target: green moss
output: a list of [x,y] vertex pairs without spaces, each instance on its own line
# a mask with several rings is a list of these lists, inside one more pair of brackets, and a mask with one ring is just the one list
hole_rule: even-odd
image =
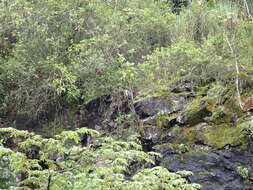
[[249,98],[247,97],[253,96],[253,91],[251,91],[246,93],[245,93],[241,95],[241,98],[244,99]]
[[226,108],[223,106],[218,106],[213,112],[212,116],[209,118],[210,122],[217,124],[222,124],[226,123],[228,124],[234,121],[233,120],[233,119],[237,114],[233,112],[227,108]]
[[185,119],[189,125],[184,127],[173,127],[172,132],[175,137],[174,143],[181,143],[190,144],[201,143],[209,146],[215,148],[222,148],[227,145],[232,146],[237,146],[241,148],[246,148],[248,139],[245,136],[242,131],[244,129],[242,124],[238,124],[235,127],[235,118],[242,118],[236,120],[242,123],[247,121],[243,118],[244,114],[237,102],[236,97],[232,96],[226,100],[224,105],[217,104],[217,99],[213,98],[208,99],[208,97],[203,98],[199,97],[195,98],[187,107],[185,113]]
[[226,126],[222,125],[224,126],[219,126],[211,128],[205,135],[204,133],[204,141],[211,146],[217,148],[222,148],[226,146],[226,145],[235,146],[243,146],[244,144],[243,137],[239,134],[241,134],[241,128],[235,127]]
[[238,97],[232,96],[234,97],[230,97],[224,104],[224,112],[228,114],[227,115],[233,115],[235,116],[236,114],[237,118],[242,116],[243,114],[243,112],[239,105],[237,98]]
[[192,144],[194,144],[195,143],[197,139],[196,138],[196,133],[193,127],[189,127],[191,128],[186,128],[181,131],[182,136],[185,140],[185,137],[187,137],[187,143]]
[[179,116],[178,115],[177,113],[173,114],[169,114],[165,113],[166,114],[158,114],[155,119],[156,119],[156,123],[158,127],[171,127],[175,124],[173,124],[174,122],[172,121],[177,120],[175,119]]
[[[186,107],[185,114],[185,119],[189,126],[192,126],[202,122],[203,121],[205,117],[209,116],[211,113],[208,109],[207,105],[206,100],[201,97],[197,97]],[[204,105],[202,105],[203,103],[204,101]]]
[[162,143],[164,144],[159,144],[154,146],[153,148],[156,150],[163,151],[161,150],[175,149],[175,145],[172,143]]
[[237,127],[241,128],[242,130],[242,134],[240,135],[243,135],[244,139],[247,139],[249,141],[253,140],[253,117],[248,116],[248,117],[243,118],[237,125]]
[[226,145],[235,146],[239,146],[243,148],[247,146],[247,141],[242,134],[242,127],[234,127],[230,125],[226,125],[212,126],[205,125],[201,126],[202,125],[197,125],[192,127],[184,128],[181,131],[181,138],[178,138],[178,142],[182,140],[183,139],[187,139],[187,143],[192,144],[197,143],[195,142],[200,142],[214,148],[222,148],[226,146]]
[[229,125],[233,122],[234,118],[238,118],[242,117],[244,113],[243,112],[238,103],[237,98],[238,97],[232,96],[229,97],[228,96],[224,104],[217,104],[216,100],[214,99],[212,99],[208,100],[208,102],[206,106],[207,109],[212,112],[212,116],[208,118],[208,121],[212,123],[220,125],[221,124],[225,124]]
[[193,100],[186,108],[186,112],[187,111],[191,113],[194,113],[199,111],[199,109],[201,101],[201,97],[198,97],[194,99]]

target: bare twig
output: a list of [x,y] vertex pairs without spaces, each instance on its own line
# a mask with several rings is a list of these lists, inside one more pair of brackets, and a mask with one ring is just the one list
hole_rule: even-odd
[[251,17],[248,5],[247,0],[244,0],[244,6],[249,17],[250,15]]
[[[235,81],[237,91],[238,101],[240,107],[243,111],[243,106],[241,98],[239,84],[240,84],[239,73],[239,64],[236,53],[235,52],[233,47],[228,38],[227,36],[226,39],[226,40],[230,49],[232,57],[233,57],[236,70],[237,75]],[[235,36],[232,37],[235,38]]]

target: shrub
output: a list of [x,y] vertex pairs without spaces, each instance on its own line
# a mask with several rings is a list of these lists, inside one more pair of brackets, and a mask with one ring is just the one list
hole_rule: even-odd
[[[5,144],[5,140],[1,146],[0,153],[2,159],[11,161],[5,165],[11,176],[22,176],[17,183],[2,183],[13,189],[19,189],[23,187],[27,189],[77,189],[122,189],[126,190],[139,189],[151,189],[158,190],[162,188],[168,190],[172,188],[180,190],[199,189],[201,185],[193,184],[188,184],[187,180],[181,177],[193,173],[185,172],[173,173],[162,167],[157,167],[145,168],[145,166],[154,164],[154,156],[160,156],[156,153],[146,153],[142,151],[139,143],[135,140],[131,140],[127,142],[117,141],[110,137],[99,137],[97,132],[93,130],[85,128],[81,128],[75,131],[65,131],[58,135],[52,138],[46,138],[24,131],[19,131],[15,129],[7,128],[1,128],[1,135],[7,140],[11,138],[18,138],[23,140],[19,144],[15,144],[11,147],[7,148],[9,144]],[[88,135],[93,137],[93,143],[83,146],[80,144],[86,140],[81,138]],[[19,150],[15,152],[10,148]]]

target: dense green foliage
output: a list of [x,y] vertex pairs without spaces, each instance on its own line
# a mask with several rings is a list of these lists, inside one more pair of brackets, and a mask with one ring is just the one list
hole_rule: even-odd
[[[172,5],[170,1],[137,0],[133,1],[129,0],[109,1],[96,0],[92,1],[80,0],[71,1],[65,0],[34,1],[22,0],[0,1],[0,41],[0,112],[2,116],[14,116],[19,113],[27,113],[37,117],[46,112],[58,112],[65,107],[90,100],[105,94],[118,92],[124,89],[134,89],[139,95],[156,92],[168,88],[173,81],[190,80],[194,83],[203,85],[211,81],[216,84],[226,86],[232,83],[237,75],[241,80],[241,90],[244,91],[253,86],[252,72],[253,51],[252,44],[252,33],[253,27],[252,18],[247,11],[243,1],[202,1],[194,0],[177,15],[172,13]],[[239,62],[239,73],[237,73],[234,65],[235,59]],[[251,6],[249,2],[247,6],[251,12]],[[228,45],[232,46],[232,51]]]
[[[5,168],[3,168],[0,177],[1,182],[0,188],[10,187],[10,189],[48,189],[57,190],[68,189],[79,190],[91,189],[98,190],[102,189],[113,190],[131,190],[135,189],[150,190],[160,190],[161,188],[165,190],[192,190],[199,189],[200,186],[196,184],[188,184],[186,179],[180,176],[191,175],[191,172],[184,171],[173,173],[162,167],[144,168],[149,163],[150,167],[154,162],[154,157],[159,155],[155,153],[146,153],[141,150],[142,148],[136,140],[130,139],[128,142],[116,141],[109,137],[99,137],[97,132],[91,129],[81,128],[75,131],[65,131],[53,138],[46,139],[26,131],[20,131],[9,128],[2,128],[1,135],[3,141],[0,147],[0,153],[1,163],[5,163]],[[93,143],[86,146],[81,146],[82,138],[82,134],[94,136]],[[18,141],[18,144],[12,144],[12,147],[6,148],[11,144],[5,142],[12,138],[13,142]],[[22,174],[22,178],[16,181],[12,175],[17,176]]]

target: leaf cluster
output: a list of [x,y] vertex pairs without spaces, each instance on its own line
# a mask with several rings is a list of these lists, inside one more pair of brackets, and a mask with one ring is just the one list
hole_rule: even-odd
[[[162,167],[156,167],[146,168],[148,163],[154,164],[154,158],[159,155],[151,152],[147,153],[143,152],[140,143],[133,141],[125,142],[121,141],[117,141],[110,137],[99,137],[99,133],[93,130],[85,128],[81,128],[75,131],[65,131],[58,135],[52,138],[46,138],[24,131],[19,131],[15,129],[5,128],[0,130],[1,134],[8,134],[10,138],[15,137],[24,139],[17,145],[19,151],[14,151],[13,147],[7,148],[5,142],[0,146],[0,153],[1,163],[5,162],[4,169],[11,178],[1,176],[1,180],[6,180],[0,188],[8,187],[11,189],[96,189],[120,189],[124,190],[137,189],[151,189],[155,190],[164,189],[193,190],[201,188],[196,184],[188,184],[187,180],[181,177],[192,173],[181,171],[183,172],[173,173]],[[93,136],[93,143],[86,146],[81,146],[81,136],[84,134]],[[134,173],[130,171],[133,166],[138,168]],[[34,150],[37,150],[36,154],[32,154]]]

